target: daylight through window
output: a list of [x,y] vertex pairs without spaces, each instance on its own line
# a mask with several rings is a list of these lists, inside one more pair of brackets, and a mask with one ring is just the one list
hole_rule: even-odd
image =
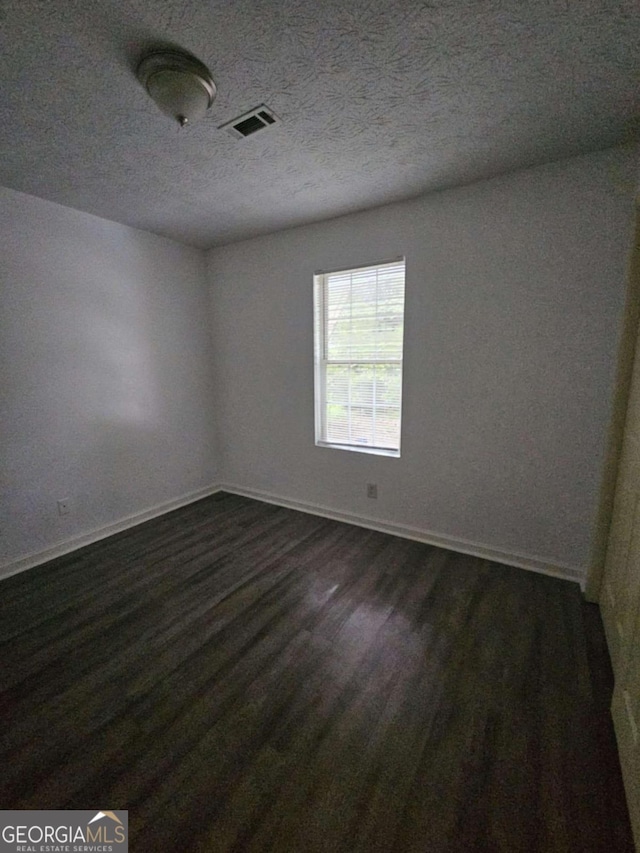
[[317,274],[314,278],[315,297],[316,443],[350,449],[366,450],[398,456],[400,452],[405,264],[403,260],[337,272]]

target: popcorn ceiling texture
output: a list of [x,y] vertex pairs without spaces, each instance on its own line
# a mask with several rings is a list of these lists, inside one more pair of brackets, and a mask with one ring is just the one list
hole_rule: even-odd
[[[203,247],[338,215],[547,161],[620,144],[630,139],[632,118],[640,111],[639,67],[640,11],[636,0],[535,0],[435,0],[426,3],[407,0],[262,0],[108,0],[23,0],[0,7],[1,40],[0,49],[0,184]],[[190,51],[210,66],[219,94],[205,120],[182,132],[162,115],[135,78],[135,66],[146,49],[169,44]],[[235,140],[217,127],[264,101],[283,122],[246,140]]]

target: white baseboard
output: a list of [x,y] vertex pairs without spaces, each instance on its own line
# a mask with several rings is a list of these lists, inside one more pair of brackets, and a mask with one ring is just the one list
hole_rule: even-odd
[[214,485],[183,495],[178,498],[162,503],[141,512],[130,515],[113,523],[66,540],[46,549],[0,566],[0,579],[12,576],[26,570],[133,527],[164,514],[202,499],[220,491],[220,486]]
[[304,502],[256,489],[250,489],[232,484],[222,484],[209,487],[190,493],[119,520],[113,523],[59,543],[49,548],[0,566],[0,579],[11,576],[133,527],[164,514],[219,492],[224,491],[284,507],[374,530],[427,544],[559,578],[579,583],[584,590],[584,572],[578,568],[562,564],[553,564],[539,557],[521,553],[508,552],[464,539],[451,537],[397,523],[383,521],[369,517],[340,512],[326,506]]
[[464,539],[451,537],[393,522],[387,522],[368,517],[341,512],[326,506],[304,502],[256,489],[250,489],[233,484],[222,483],[220,490],[288,508],[370,529],[496,562],[578,583],[584,589],[585,574],[582,569],[564,564],[549,562],[542,558],[528,554],[506,551]]

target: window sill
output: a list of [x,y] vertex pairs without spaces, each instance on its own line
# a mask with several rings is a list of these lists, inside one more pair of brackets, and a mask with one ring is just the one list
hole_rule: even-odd
[[400,450],[394,450],[372,447],[351,445],[339,444],[333,444],[328,442],[316,441],[315,443],[317,447],[340,450],[394,458],[400,458]]

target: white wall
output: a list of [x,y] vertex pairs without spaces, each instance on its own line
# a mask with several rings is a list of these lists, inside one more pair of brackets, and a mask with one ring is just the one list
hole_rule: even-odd
[[[0,564],[6,564],[210,485],[216,476],[213,426],[214,412],[211,384],[211,347],[204,253],[186,246],[9,190],[0,190],[0,264],[1,442],[2,464]],[[73,512],[61,518],[57,513],[56,500],[69,497]]]
[[[613,150],[512,174],[490,181],[215,249],[209,255],[222,480],[234,487],[414,528],[455,543],[463,541],[581,575],[587,563],[611,401],[615,357],[622,311],[634,186],[635,158],[630,151]],[[312,272],[366,264],[400,255],[407,257],[404,408],[401,459],[314,447],[312,312]],[[378,482],[378,502],[365,498],[366,482]]]

